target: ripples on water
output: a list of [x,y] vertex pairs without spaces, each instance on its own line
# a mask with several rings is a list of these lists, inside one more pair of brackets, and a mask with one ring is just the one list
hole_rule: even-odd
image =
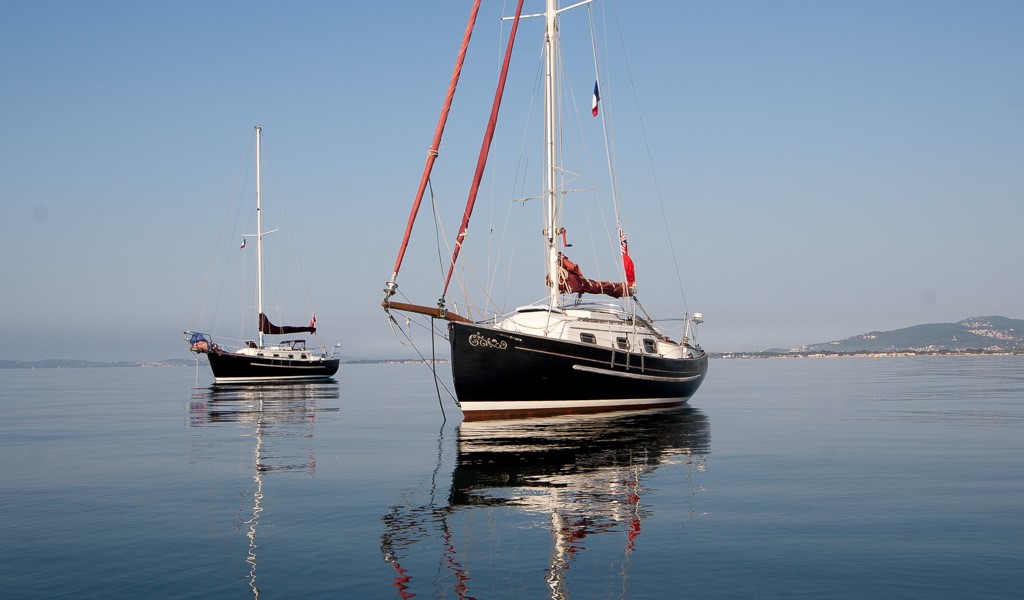
[[688,407],[679,410],[460,424],[453,406],[443,423],[431,375],[420,365],[344,365],[336,383],[270,386],[198,386],[190,369],[12,370],[0,390],[0,449],[5,455],[0,501],[0,588],[11,598],[87,597],[632,598],[675,597],[1009,597],[1019,593],[1024,533],[1024,357],[930,357],[921,359],[714,360],[707,381]]
[[884,394],[876,419],[897,419],[909,422],[944,424],[957,427],[968,426],[1019,427],[1024,424],[1024,413],[1020,411],[1019,393],[1024,387],[1024,371],[1006,366],[1014,357],[951,357],[941,360],[930,358],[908,359],[904,362],[891,361],[872,383]]

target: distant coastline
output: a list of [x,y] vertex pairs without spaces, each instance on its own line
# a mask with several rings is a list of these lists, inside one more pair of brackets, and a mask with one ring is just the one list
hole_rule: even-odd
[[709,358],[728,359],[761,359],[784,358],[848,358],[915,357],[952,356],[997,356],[1024,355],[1024,349],[1004,350],[974,349],[966,349],[962,350],[900,350],[873,352],[863,351],[835,352],[807,351],[725,352],[709,353]]

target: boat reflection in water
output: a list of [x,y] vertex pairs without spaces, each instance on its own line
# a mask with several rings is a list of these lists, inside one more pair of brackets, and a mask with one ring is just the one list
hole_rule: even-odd
[[[248,551],[245,561],[249,569],[245,576],[255,598],[259,598],[260,590],[256,582],[257,559],[257,530],[263,511],[263,487],[265,474],[286,472],[304,472],[309,475],[315,474],[317,464],[313,446],[314,426],[319,414],[340,412],[338,405],[340,386],[337,382],[303,383],[216,385],[195,390],[189,403],[188,423],[191,428],[223,424],[252,424],[246,434],[254,438],[252,511],[242,518],[248,540]],[[272,440],[273,451],[268,453],[263,443],[265,439]]]
[[[459,533],[463,523],[479,523],[482,512],[487,528],[502,527],[503,510],[512,510],[514,515],[541,517],[542,527],[550,532],[550,544],[545,544],[544,586],[551,598],[569,597],[566,575],[570,564],[588,545],[619,546],[625,561],[636,549],[643,522],[653,508],[644,505],[642,478],[661,466],[672,465],[685,471],[691,495],[700,487],[693,477],[704,469],[704,459],[710,452],[710,430],[708,418],[696,408],[684,408],[586,416],[581,415],[512,420],[463,422],[458,429],[458,451],[447,502],[421,505],[398,504],[383,518],[382,553],[398,573],[393,581],[401,598],[413,597],[414,570],[431,538],[437,536],[441,555],[432,585],[452,586],[457,597],[485,597],[488,590],[472,590],[471,575],[485,571],[482,565],[466,565],[467,559],[499,554],[510,559],[515,552],[521,565],[530,549],[506,547],[529,526],[513,525],[511,535],[477,532],[466,543],[478,545],[485,539],[496,546],[485,550],[460,548]],[[621,547],[611,536],[621,536]],[[437,588],[435,594],[448,594]]]

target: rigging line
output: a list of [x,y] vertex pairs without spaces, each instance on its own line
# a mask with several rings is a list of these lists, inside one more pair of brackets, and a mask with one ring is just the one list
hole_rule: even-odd
[[[428,361],[421,351],[418,348],[409,335],[404,335],[408,341],[408,346],[412,348],[416,352],[423,364],[428,366],[429,369],[436,375],[434,364],[427,365]],[[438,380],[435,382],[441,386],[456,403],[458,405],[458,401],[455,396],[444,383]],[[396,326],[400,332],[401,328],[395,320],[393,315],[389,312],[387,312],[388,318],[394,325],[392,329],[394,331]]]
[[[315,314],[316,310],[313,304],[309,286],[305,275],[303,266],[304,262],[299,255],[299,247],[295,238],[294,228],[292,227],[287,209],[287,203],[272,163],[269,147],[266,142],[265,136],[261,136],[263,147],[264,171],[268,171],[278,198],[276,208],[281,212],[284,229],[291,244],[294,264],[297,269],[300,283],[305,293],[307,308],[311,314]],[[317,345],[321,345],[319,333],[313,333]],[[287,322],[279,312],[278,319]],[[275,287],[275,292],[280,297],[280,290]],[[278,264],[281,265],[280,253],[278,253]],[[281,278],[277,278],[279,283]]]
[[451,252],[451,245],[444,233],[444,228],[440,225],[443,221],[440,208],[432,187],[432,179],[428,183],[430,191],[435,230],[435,244],[438,254],[438,269],[439,275],[445,274],[444,267],[444,258],[441,251],[442,247],[447,252]]
[[[578,145],[559,144],[559,151],[562,155],[559,162],[563,177],[567,172],[574,176],[571,183],[587,183],[579,173],[569,171],[564,167],[567,163],[564,154],[568,146],[574,150],[574,162],[584,164],[583,172],[593,173],[589,152],[577,150],[580,148],[584,149],[588,147],[584,124],[580,117],[581,113],[574,90],[576,86],[570,82],[567,86],[564,82],[561,87],[568,90],[567,103],[573,108],[569,112],[573,117],[575,133],[574,139],[578,140]],[[602,221],[607,223],[599,193],[595,188],[593,198],[582,193],[592,191],[584,187],[575,190],[563,189],[559,198],[559,210],[564,224],[568,219],[565,208],[570,194],[578,195],[583,200],[568,204],[574,207],[583,204],[596,207],[601,214]],[[603,279],[596,240],[591,219],[591,210],[581,210],[586,226],[586,239],[590,241],[589,250],[592,255],[592,266],[587,269],[597,273],[597,279]],[[563,79],[567,78],[568,69],[559,69]],[[607,241],[612,242],[606,226],[604,229]],[[560,64],[564,60],[560,53],[559,58]],[[563,185],[570,183],[563,180]]]
[[[677,256],[658,179],[656,173],[642,114],[639,108],[639,101],[628,60],[625,56],[625,46],[621,29],[618,25],[617,14],[613,14],[621,46],[623,48],[624,64],[631,91],[633,92],[634,102],[638,109],[638,119],[642,136],[647,154],[657,198],[662,215],[668,241],[679,288],[682,297],[685,313],[689,313]],[[612,11],[616,12],[613,6]]]
[[[413,321],[412,317],[408,316],[406,317],[407,323],[406,330],[408,330],[410,325],[414,322],[418,328],[419,327],[425,331],[429,331],[433,334],[433,330],[418,319]],[[400,292],[398,292],[402,299],[407,303],[411,303],[410,299],[406,296]],[[400,340],[398,341],[404,345],[408,345]]]
[[[440,211],[440,207],[436,200],[432,186],[432,180],[428,180],[428,184],[431,196],[431,202],[434,219],[435,235],[435,244],[438,255],[438,263],[439,275],[444,276],[444,259],[442,253],[442,246],[447,252],[451,252],[451,245],[444,234],[444,228],[440,225],[442,220]],[[468,311],[471,305],[467,287],[461,273],[457,273],[457,277],[460,287],[463,291],[465,302],[467,308],[467,317],[471,316]],[[480,277],[475,277],[478,281]]]
[[393,317],[389,314],[388,322],[392,332],[395,338],[401,345],[405,346],[409,346],[411,344],[408,344],[399,337],[396,332],[396,327],[400,328],[400,327]]
[[[442,426],[446,421],[446,416],[440,392],[438,376],[436,370],[436,360],[435,337],[432,330],[431,341],[431,371],[433,375],[438,402],[441,409],[443,419]],[[431,318],[431,328],[433,331],[435,319]]]
[[[494,306],[495,312],[503,313],[508,303],[509,295],[513,291],[512,279],[514,259],[517,255],[517,246],[520,238],[518,234],[524,209],[528,200],[525,193],[530,165],[531,154],[527,149],[530,145],[531,123],[535,117],[538,99],[543,83],[544,71],[543,64],[544,48],[542,42],[538,49],[539,56],[529,108],[521,131],[519,157],[510,188],[514,193],[509,203],[501,240],[511,240],[511,247],[509,251],[509,266],[505,271],[504,293],[500,303],[494,301],[491,295],[497,282],[498,268],[493,273],[487,296]],[[520,206],[511,235],[508,233],[512,210],[517,202]],[[514,191],[518,188],[518,194]]]
[[520,19],[523,4],[523,0],[519,0],[509,36],[502,70],[492,104],[490,116],[478,159],[466,207],[456,240],[443,290],[441,296],[446,296],[450,281],[469,223],[483,171],[486,163],[492,140],[503,93],[512,51]]
[[[605,103],[604,109],[599,111],[601,122],[612,204],[614,218],[617,230],[623,228],[619,208],[620,193],[616,168],[612,152],[614,134],[610,122],[608,105],[612,102],[606,91],[601,90],[601,102]],[[595,84],[600,89],[600,78],[599,57],[596,42],[596,31],[593,5],[587,5],[590,28],[592,52],[595,74]],[[620,262],[619,266],[615,269],[617,273],[622,275],[624,283],[626,279],[625,268]]]
[[441,111],[435,133],[417,192],[410,214],[403,240],[397,256],[392,276],[388,284],[387,291],[392,291],[396,285],[395,281],[402,263],[420,205],[425,185],[428,181],[435,160],[438,154],[442,137],[465,57],[475,24],[481,0],[476,0],[472,8],[446,95],[446,99]]
[[441,251],[442,241],[447,249],[447,242],[444,237],[443,229],[440,225],[441,219],[440,210],[432,185],[432,179],[428,179],[426,182],[429,190],[433,216],[434,218],[435,240],[435,244],[438,256],[438,269],[439,275],[444,274],[444,269],[443,256]]
[[[440,226],[441,220],[440,208],[433,191],[432,184],[432,179],[428,183],[431,196],[431,204],[434,217],[435,235],[435,244],[438,255],[438,266],[440,275],[444,276],[444,259],[441,252],[442,247],[449,252],[451,252],[451,246],[444,234],[444,229]],[[471,318],[469,311],[472,305],[470,301],[466,279],[463,274],[466,265],[460,265],[460,270],[455,273],[460,289],[462,289],[467,310],[466,317]],[[482,280],[479,276],[473,273],[475,279],[483,290],[486,298],[487,295],[484,284],[480,283]],[[485,303],[484,311],[486,312],[487,308]]]
[[[494,315],[505,313],[509,295],[515,288],[511,283],[518,239],[517,233],[519,229],[522,211],[519,212],[512,228],[512,235],[509,235],[513,205],[518,203],[525,206],[525,188],[530,156],[526,151],[531,131],[530,123],[534,117],[537,105],[538,90],[542,89],[543,77],[543,60],[540,60],[535,76],[533,92],[529,96],[530,100],[520,135],[519,157],[508,187],[512,197],[508,203],[496,254],[493,260],[493,267],[483,284],[484,310]],[[504,37],[504,22],[511,19],[502,19],[502,24],[497,40],[496,54],[497,66],[501,66],[502,41]],[[499,277],[504,271],[503,296],[499,302],[495,295]],[[501,269],[502,254],[507,251],[508,258],[507,268]],[[538,47],[540,58],[544,57],[544,46],[542,40]],[[507,14],[508,0],[503,5],[501,14]],[[492,177],[496,178],[496,170],[492,170]],[[511,243],[511,248],[504,248],[507,243]],[[494,205],[492,193],[492,206]]]
[[[242,304],[249,310],[242,310],[238,312],[238,341],[244,340],[246,335],[246,331],[250,332],[254,329],[258,329],[258,323],[255,328],[251,327],[246,327],[246,318],[251,319],[257,311],[257,301],[255,296],[258,294],[256,280],[252,278],[255,271],[255,258],[251,257],[252,253],[242,253],[240,252],[236,255],[242,259],[236,258],[236,265],[238,260],[241,260],[243,264],[240,287],[237,293],[243,298],[246,298],[247,292],[251,294],[246,301],[251,304]],[[253,261],[253,268],[250,268],[250,260]]]
[[656,322],[650,315],[639,299],[635,299],[634,305],[639,308],[643,314],[645,320],[648,326],[655,330],[655,331],[659,331],[655,324]]
[[[210,330],[211,335],[217,332],[220,326],[219,321],[222,305],[225,301],[225,289],[228,282],[227,273],[241,274],[241,288],[235,292],[242,297],[237,299],[233,294],[232,299],[237,301],[234,305],[234,310],[237,310],[239,305],[245,308],[250,307],[249,300],[246,296],[246,291],[248,287],[248,277],[251,271],[246,263],[238,267],[240,261],[244,263],[247,256],[238,250],[234,255],[231,268],[225,265],[225,272],[220,280],[212,315],[210,315],[212,323]],[[240,326],[239,332],[244,331],[244,327]],[[244,319],[244,311],[240,316]]]
[[[506,220],[502,235],[502,240],[507,239],[511,240],[511,248],[509,251],[509,266],[505,271],[504,293],[501,303],[495,302],[491,293],[496,282],[496,279],[499,269],[496,268],[493,274],[491,288],[488,292],[488,298],[497,313],[504,312],[504,307],[507,306],[508,298],[512,288],[512,259],[516,254],[518,235],[523,210],[516,211],[516,218],[513,224],[511,218],[516,202],[509,202],[506,214]],[[507,234],[510,224],[513,225],[511,235]],[[525,204],[521,202],[520,207],[522,208]]]
[[[194,330],[199,321],[203,306],[207,304],[212,291],[212,281],[215,276],[214,272],[220,264],[223,248],[231,246],[225,246],[226,234],[229,218],[234,212],[234,219],[236,226],[242,209],[242,195],[244,184],[251,166],[251,157],[255,141],[250,138],[246,153],[242,157],[230,202],[226,203],[225,210],[216,239],[213,251],[209,257],[201,288],[202,292],[196,300],[193,310],[189,328]],[[217,294],[217,299],[223,299],[224,284],[226,277],[218,277],[220,283]],[[212,319],[216,322],[218,304],[215,304]]]
[[[619,255],[619,245],[617,231],[610,227],[605,209],[607,202],[603,200],[600,189],[581,188],[573,191],[581,200],[571,205],[584,205],[590,208],[595,208],[600,217],[601,231],[604,235],[606,244],[605,248],[615,248],[615,254]],[[597,235],[595,235],[593,210],[585,209],[581,211],[586,225],[586,235],[581,237],[590,242],[587,250],[591,252],[592,258],[592,266],[587,268],[594,279],[601,280],[605,279],[599,254]],[[575,122],[579,141],[586,147],[585,124],[578,118],[582,114],[578,109],[577,97],[571,91],[574,86],[569,86],[572,109],[571,113],[576,116]],[[587,152],[583,152],[579,160],[586,163],[586,172],[590,173],[594,172]],[[619,267],[614,270],[616,274],[623,277],[624,283],[624,269],[620,262]],[[615,217],[617,227],[621,225],[617,213]],[[567,199],[569,191],[563,193],[563,199]],[[583,193],[592,191],[592,195]],[[578,241],[581,236],[575,236]],[[614,191],[611,198],[614,200]],[[579,304],[578,298],[575,304]],[[580,177],[581,183],[584,178]]]

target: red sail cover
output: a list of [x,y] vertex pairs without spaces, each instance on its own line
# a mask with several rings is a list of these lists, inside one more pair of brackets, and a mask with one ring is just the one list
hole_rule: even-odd
[[307,333],[316,334],[315,319],[315,315],[308,326],[277,326],[270,322],[264,313],[259,313],[259,328],[261,333],[269,335],[280,335],[296,333]]
[[579,266],[561,254],[561,267],[565,274],[564,278],[560,278],[559,291],[563,293],[592,294],[604,294],[616,298],[620,298],[628,294],[629,290],[622,282],[597,281],[588,279],[583,275]]

